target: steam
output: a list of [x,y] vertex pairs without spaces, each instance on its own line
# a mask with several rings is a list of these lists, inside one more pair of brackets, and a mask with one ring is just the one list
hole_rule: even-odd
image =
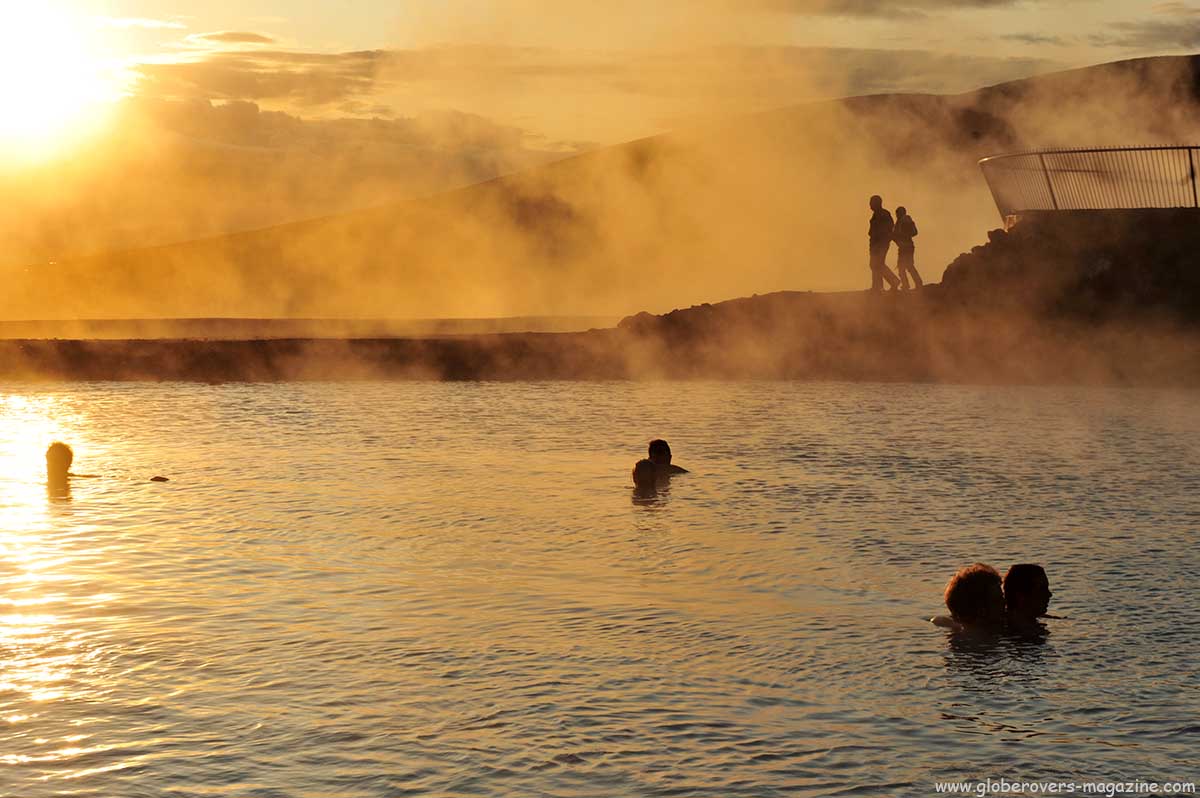
[[[443,37],[463,41],[467,31],[483,45],[438,50],[448,100],[486,95],[498,78],[479,66],[510,58],[504,78],[547,87],[516,113],[551,120],[581,113],[609,119],[609,130],[683,122],[676,132],[577,156],[580,145],[538,136],[492,108],[372,119],[360,93],[337,97],[358,119],[266,110],[266,104],[174,98],[129,103],[116,137],[97,145],[99,155],[37,175],[8,178],[2,196],[16,201],[1,231],[9,245],[0,318],[329,317],[360,318],[494,317],[520,315],[626,315],[785,289],[840,290],[866,287],[866,198],[881,193],[888,207],[905,205],[919,224],[918,267],[928,281],[999,221],[975,160],[998,151],[1044,144],[1143,143],[1185,139],[1197,123],[1190,59],[1168,59],[1088,70],[991,90],[948,96],[904,95],[811,101],[849,88],[852,75],[868,71],[900,83],[913,54],[805,54],[785,47],[767,59],[736,48],[738,40],[771,41],[772,2],[730,27],[727,2],[663,3],[650,19],[612,12],[611,4],[508,4],[505,12],[540,21],[516,34],[503,18],[469,15],[464,3],[414,5],[407,35],[427,49]],[[579,51],[612,40],[628,41],[629,52],[585,58],[599,81],[622,81],[623,93],[582,94],[545,53],[547,42]],[[372,60],[371,75],[387,98],[413,97],[422,60]],[[750,107],[789,105],[783,110],[732,116],[745,83],[716,79],[751,61],[761,90]],[[835,82],[828,67],[850,57],[861,67]],[[643,98],[627,109],[600,100],[616,96]],[[138,247],[205,236],[219,237],[148,249]],[[779,76],[794,101],[769,90]],[[255,233],[219,234],[272,225]]]

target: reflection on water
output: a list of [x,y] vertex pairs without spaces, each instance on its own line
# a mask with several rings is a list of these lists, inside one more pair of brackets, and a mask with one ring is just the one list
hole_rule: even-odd
[[1041,672],[1047,655],[1045,646],[1050,633],[1043,627],[1041,631],[1031,630],[1018,634],[990,635],[948,634],[945,658],[946,667],[970,677],[986,690],[991,683],[1000,680],[1020,680],[1035,681]]
[[[1192,664],[1200,613],[1192,588],[1198,553],[1200,420],[1192,393],[855,385],[689,384],[684,408],[676,385],[606,384],[93,385],[0,387],[0,795],[563,795],[923,795],[941,778],[1178,779],[1194,774],[1200,683]],[[1044,563],[1054,587],[1053,620],[1026,637],[960,638],[928,625],[949,574],[973,561]],[[629,466],[662,434],[692,470],[648,498],[630,494]],[[75,470],[99,476],[55,487],[45,481],[44,447],[57,438],[75,447]],[[637,426],[619,426],[631,405],[643,414]]]

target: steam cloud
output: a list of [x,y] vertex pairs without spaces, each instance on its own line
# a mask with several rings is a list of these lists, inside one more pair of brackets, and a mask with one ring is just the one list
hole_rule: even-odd
[[[8,318],[137,317],[473,317],[544,314],[620,315],[784,289],[850,289],[866,285],[866,198],[873,193],[909,208],[921,226],[918,263],[928,280],[998,220],[974,161],[983,155],[1020,146],[1158,142],[1180,140],[1197,122],[1190,59],[1166,59],[1068,73],[961,95],[906,95],[794,104],[784,110],[730,117],[732,109],[789,104],[770,87],[781,81],[798,101],[840,92],[867,75],[870,90],[905,89],[907,77],[945,57],[922,53],[738,48],[729,41],[758,34],[781,14],[876,13],[876,5],[761,3],[762,13],[729,16],[727,2],[665,3],[650,21],[584,2],[541,14],[539,24],[511,36],[501,16],[470,20],[455,3],[414,5],[408,31],[424,49],[366,57],[364,73],[331,56],[324,71],[300,56],[257,52],[146,74],[160,98],[129,102],[117,137],[98,145],[104,153],[36,175],[8,176],[0,190],[11,203],[1,231],[10,244],[0,316]],[[610,130],[644,123],[652,106],[680,132],[544,164],[584,148],[501,120],[497,109],[344,119],[344,113],[370,114],[372,97],[404,98],[447,87],[476,98],[509,85],[550,87],[530,97],[544,106],[505,112],[548,119],[580,110],[610,119]],[[584,49],[599,39],[617,40],[636,26],[625,63],[606,54],[579,61],[596,81],[617,83],[623,91],[588,96],[544,47],[545,40]],[[461,37],[463,25],[474,26],[478,47],[432,48],[439,35]],[[151,249],[139,247],[268,225],[270,229]],[[515,2],[495,7],[524,21],[545,4]],[[1035,64],[980,60],[974,70],[1029,71]],[[502,175],[500,180],[424,199],[396,202]],[[631,108],[603,102],[614,97],[641,97]],[[754,77],[750,83],[728,79],[741,65]],[[315,221],[280,224],[332,212],[347,213]],[[291,102],[292,112],[265,110],[270,104]],[[762,92],[748,100],[737,93],[749,85]],[[261,103],[229,99],[258,93]]]

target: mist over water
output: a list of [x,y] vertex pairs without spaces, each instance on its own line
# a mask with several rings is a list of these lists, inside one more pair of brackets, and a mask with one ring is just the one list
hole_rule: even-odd
[[[20,795],[556,795],[928,795],[936,778],[1066,779],[1192,779],[1200,692],[1193,660],[1200,620],[1192,585],[1200,560],[1200,420],[1193,393],[1130,390],[767,383],[648,383],[559,384],[19,385],[0,387],[0,703],[0,793]],[[970,561],[1044,563],[1054,594],[1046,638],[964,648],[927,623],[953,570]],[[653,436],[667,437],[688,474],[650,503],[633,502],[628,470]],[[41,453],[55,437],[75,445],[75,471],[100,476],[73,480],[69,496],[47,495]]]

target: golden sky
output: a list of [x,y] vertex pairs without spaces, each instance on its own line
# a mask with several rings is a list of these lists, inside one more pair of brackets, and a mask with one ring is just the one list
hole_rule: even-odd
[[664,131],[706,116],[781,106],[819,97],[897,91],[957,91],[1049,70],[1142,55],[1188,52],[1200,43],[1200,4],[1146,0],[757,0],[560,0],[551,4],[538,0],[98,0],[5,0],[6,23],[0,30],[0,64],[8,108],[0,130],[9,152],[61,149],[97,125],[118,97],[164,101],[247,102],[302,119],[408,119],[430,114],[469,115],[475,125],[502,128],[550,152],[611,143]]

